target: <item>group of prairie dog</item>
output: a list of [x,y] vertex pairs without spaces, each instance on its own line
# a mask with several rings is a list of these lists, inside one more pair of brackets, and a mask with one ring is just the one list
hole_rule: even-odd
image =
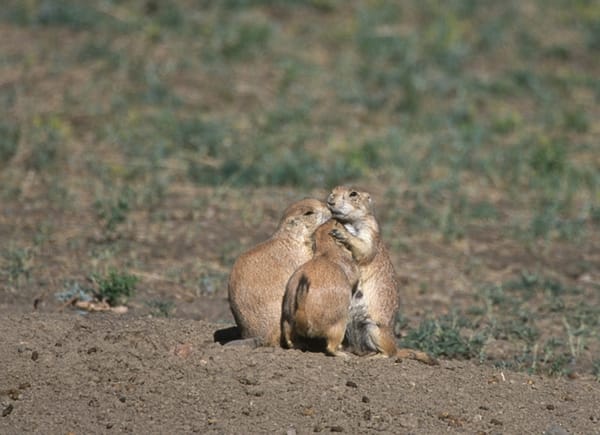
[[346,355],[345,350],[359,355],[374,354],[411,358],[430,363],[434,362],[426,353],[408,349],[397,349],[392,329],[393,318],[398,306],[398,295],[394,269],[385,246],[381,239],[378,223],[373,213],[371,196],[367,193],[351,187],[340,186],[333,189],[324,203],[316,199],[303,199],[286,208],[276,231],[270,238],[244,253],[234,263],[228,285],[230,307],[243,340],[253,340],[255,344],[324,351],[327,355]]

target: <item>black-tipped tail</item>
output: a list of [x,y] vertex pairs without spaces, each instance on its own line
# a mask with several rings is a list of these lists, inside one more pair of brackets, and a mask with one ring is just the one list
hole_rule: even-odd
[[299,306],[303,304],[305,298],[309,290],[310,282],[308,278],[304,275],[302,275],[299,281],[295,296],[294,312],[296,312]]

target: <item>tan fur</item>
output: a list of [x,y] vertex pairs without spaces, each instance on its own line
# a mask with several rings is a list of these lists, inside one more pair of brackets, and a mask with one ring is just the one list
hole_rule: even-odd
[[316,229],[330,217],[330,213],[324,203],[315,199],[304,199],[289,206],[284,213],[277,230],[267,241],[263,242],[239,256],[233,266],[229,279],[228,288],[230,307],[243,338],[253,338],[258,340],[260,344],[270,346],[280,345],[280,328],[282,301],[287,282],[294,271],[300,266],[312,258],[313,253],[311,236]]
[[395,271],[386,248],[380,237],[379,225],[373,213],[371,197],[368,193],[346,186],[339,186],[333,189],[327,200],[327,204],[332,213],[333,218],[341,222],[345,230],[332,233],[338,240],[348,246],[359,263],[360,279],[358,289],[351,299],[350,317],[346,332],[346,341],[351,350],[359,355],[376,352],[389,356],[411,357],[429,363],[434,361],[424,352],[397,349],[393,333],[393,321],[398,305],[398,292]]
[[284,345],[289,348],[324,350],[327,355],[343,355],[339,350],[345,334],[352,290],[356,287],[358,280],[358,269],[350,251],[336,241],[329,233],[341,224],[331,219],[315,231],[315,253],[313,258],[296,270],[289,280],[283,302],[282,315],[282,335]]

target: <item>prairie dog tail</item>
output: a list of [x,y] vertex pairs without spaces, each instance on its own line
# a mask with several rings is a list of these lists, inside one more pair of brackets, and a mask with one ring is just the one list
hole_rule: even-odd
[[303,306],[310,287],[310,282],[306,275],[301,275],[296,291],[294,303],[294,307],[293,311],[295,315],[299,307]]

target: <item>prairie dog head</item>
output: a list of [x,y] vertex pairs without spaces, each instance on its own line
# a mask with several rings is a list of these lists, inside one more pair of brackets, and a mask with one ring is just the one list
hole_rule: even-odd
[[321,201],[311,198],[307,198],[291,204],[284,212],[279,225],[279,229],[300,236],[309,236],[324,222],[331,218],[331,213],[326,205]]
[[372,215],[372,202],[370,194],[366,192],[358,190],[348,186],[338,186],[333,189],[327,199],[327,205],[334,218],[343,223],[351,223],[363,219],[365,216]]
[[330,219],[323,224],[315,231],[313,235],[314,241],[314,247],[315,253],[323,253],[332,250],[345,250],[344,245],[339,242],[330,234],[332,230],[341,227],[341,224],[334,219]]

